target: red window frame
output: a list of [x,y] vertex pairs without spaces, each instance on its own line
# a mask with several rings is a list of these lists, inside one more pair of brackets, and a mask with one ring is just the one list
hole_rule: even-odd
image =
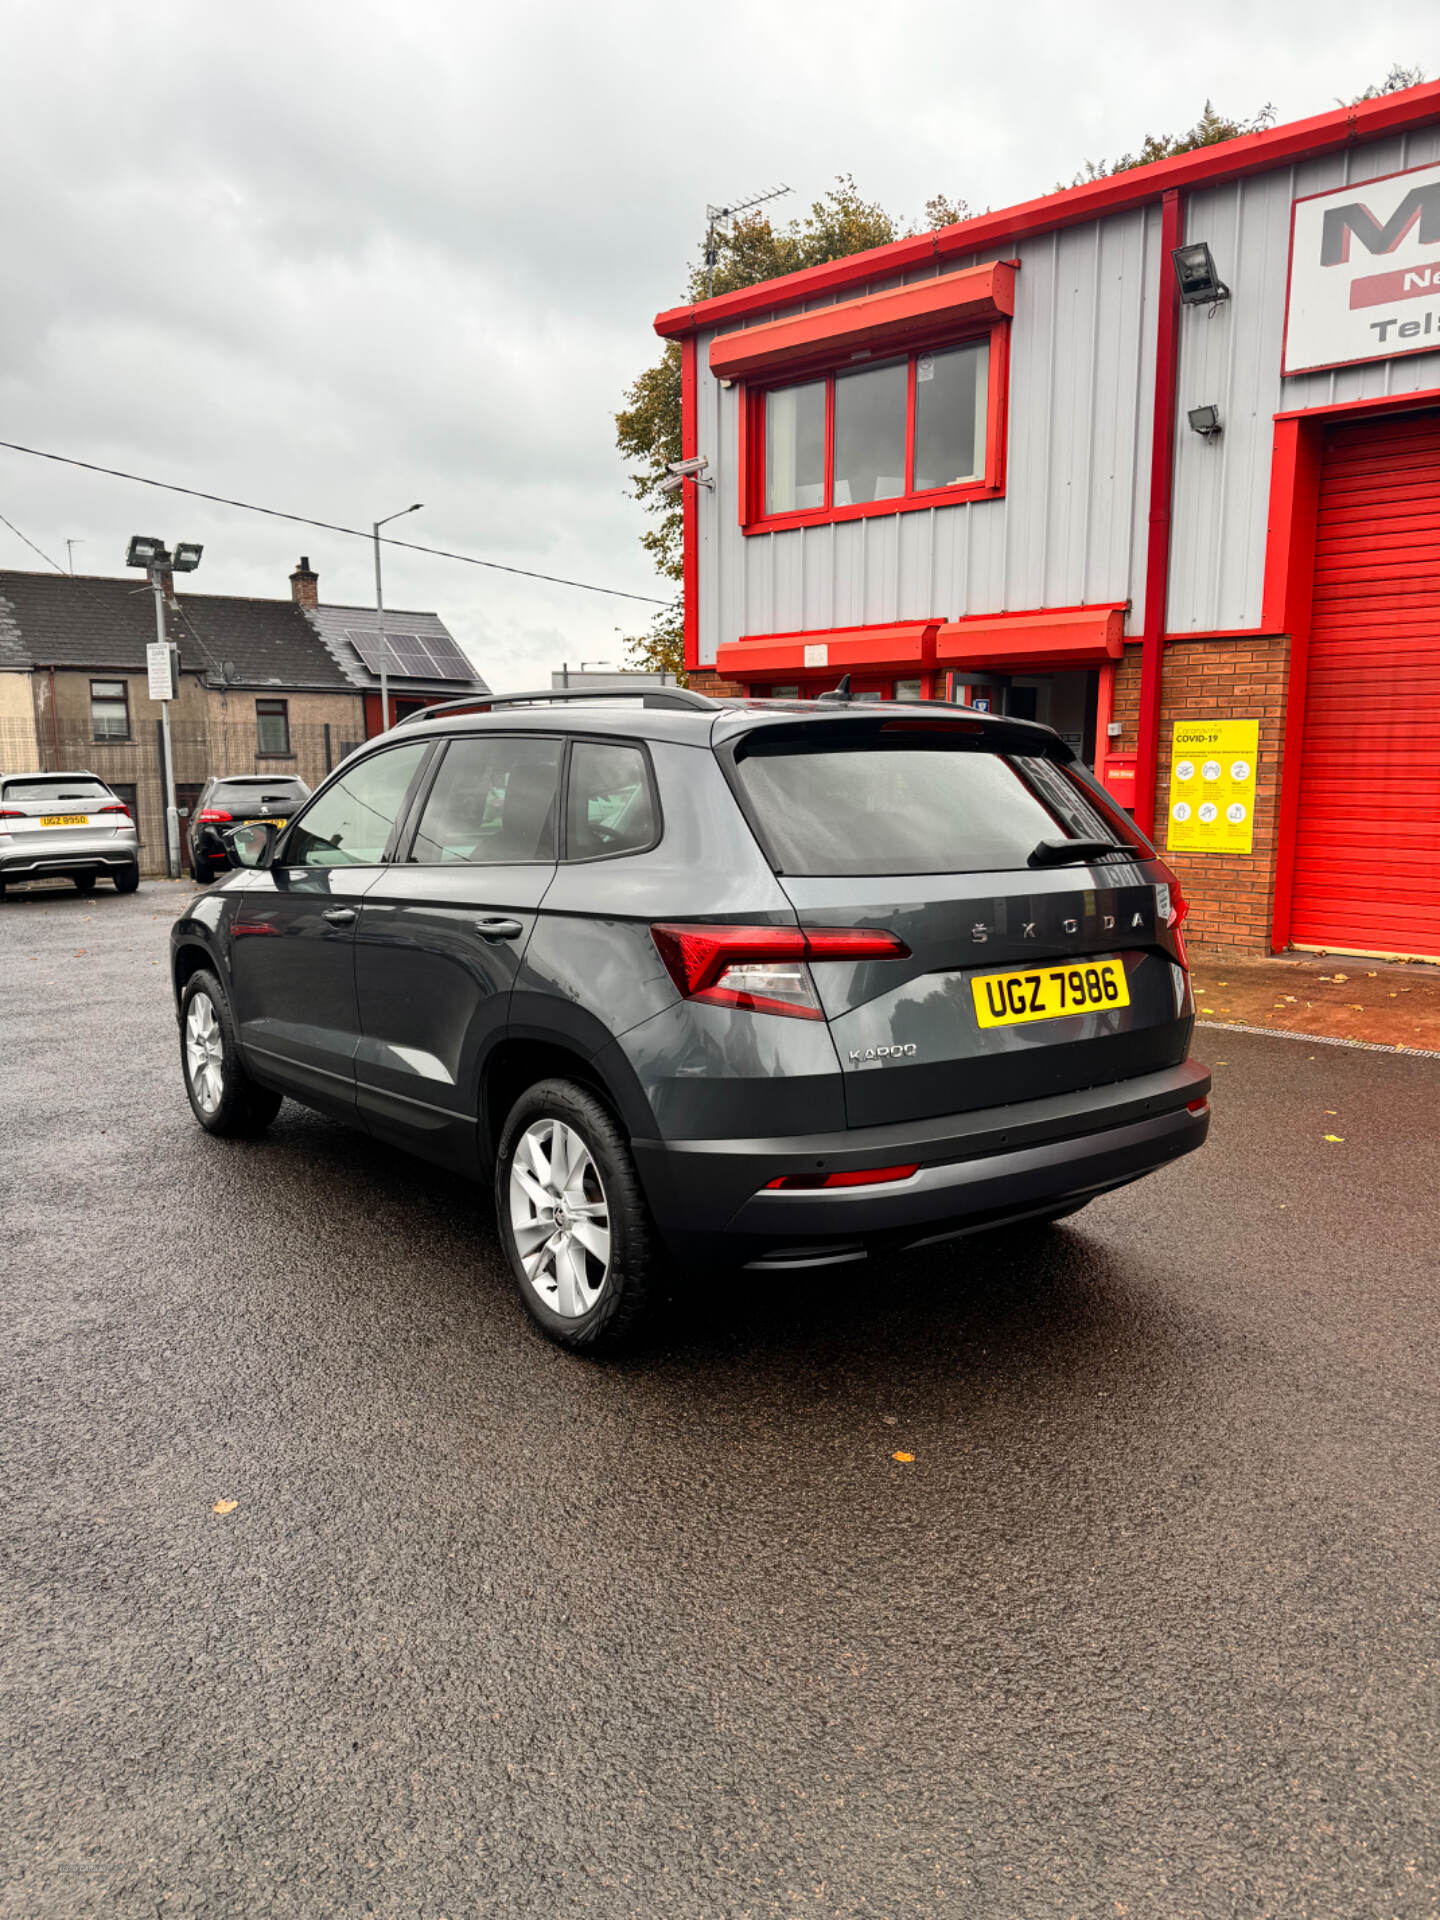
[[[1008,396],[1009,316],[980,327],[906,343],[892,354],[878,347],[865,362],[825,358],[804,366],[791,366],[772,378],[747,382],[740,404],[739,511],[741,529],[746,535],[910,511],[1001,496],[1004,491],[1005,414]],[[976,479],[952,486],[915,491],[911,485],[914,469],[916,362],[920,356],[970,344],[987,339],[989,347],[984,471]],[[835,385],[836,376],[903,360],[906,364],[906,493],[885,500],[838,506],[832,504],[833,481]],[[825,379],[825,505],[767,516],[764,511],[766,397],[771,391]]]

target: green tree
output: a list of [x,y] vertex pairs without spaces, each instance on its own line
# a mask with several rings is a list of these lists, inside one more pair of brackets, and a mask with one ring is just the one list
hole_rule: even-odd
[[1410,88],[1423,83],[1426,77],[1423,69],[1419,65],[1408,67],[1394,62],[1382,82],[1373,84],[1350,100],[1336,102],[1342,105],[1354,105]]
[[[834,186],[803,215],[778,228],[763,210],[738,218],[710,235],[716,256],[712,291],[718,295],[891,242],[905,231],[878,204],[864,200],[850,175],[840,175]],[[683,575],[682,510],[678,494],[659,492],[670,462],[681,458],[681,354],[678,342],[666,342],[656,363],[641,374],[625,395],[625,404],[615,417],[618,447],[629,465],[631,491],[654,518],[640,540],[662,576],[679,584]],[[627,639],[627,653],[632,665],[683,674],[682,606],[680,597],[655,617],[647,633]],[[936,198],[926,209],[933,226],[965,217],[964,203]],[[688,271],[688,299],[704,299],[712,277],[702,257]]]

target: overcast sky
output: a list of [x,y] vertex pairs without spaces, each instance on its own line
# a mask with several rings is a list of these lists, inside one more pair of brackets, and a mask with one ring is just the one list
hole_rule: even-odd
[[[644,521],[627,494],[611,421],[628,382],[656,354],[652,315],[681,299],[707,203],[788,182],[799,212],[842,170],[894,213],[916,221],[935,192],[998,208],[1047,190],[1082,164],[1191,124],[1207,96],[1236,117],[1272,102],[1282,121],[1323,110],[1403,62],[1440,74],[1435,1],[1216,0],[1199,7],[1019,0],[998,8],[920,0],[590,4],[248,0],[236,6],[12,0],[5,10],[0,246],[0,437],[355,526],[422,499],[401,533],[511,564],[643,593],[662,593],[636,540]],[[132,531],[206,542],[196,589],[276,596],[301,551],[311,557],[326,601],[371,602],[369,547],[0,452],[0,512],[60,561],[74,538],[76,571],[119,573]],[[390,550],[386,601],[439,611],[495,687],[535,684],[563,660],[616,660],[646,606]],[[43,564],[0,526],[0,566]]]

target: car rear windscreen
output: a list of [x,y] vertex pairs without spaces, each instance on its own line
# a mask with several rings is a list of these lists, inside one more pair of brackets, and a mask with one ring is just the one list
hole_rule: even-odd
[[52,776],[43,778],[6,780],[0,792],[4,799],[16,802],[46,802],[59,799],[107,800],[112,797],[108,788],[96,779],[83,776]]
[[282,777],[273,779],[252,779],[219,782],[211,794],[208,804],[222,806],[245,806],[262,804],[268,799],[296,802],[306,797],[308,792],[303,783],[295,779]]
[[1119,841],[1113,829],[1061,767],[1037,757],[1003,755],[966,746],[878,740],[872,744],[832,748],[768,750],[763,743],[736,761],[741,784],[780,870],[794,875],[849,876],[1007,870],[1026,867],[1031,853],[1043,839],[1090,838]]

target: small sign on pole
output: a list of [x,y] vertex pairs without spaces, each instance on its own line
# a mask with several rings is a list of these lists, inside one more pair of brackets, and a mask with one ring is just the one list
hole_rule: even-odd
[[156,641],[148,644],[146,648],[148,695],[151,700],[166,702],[173,700],[176,696],[174,662],[174,650],[169,644]]

